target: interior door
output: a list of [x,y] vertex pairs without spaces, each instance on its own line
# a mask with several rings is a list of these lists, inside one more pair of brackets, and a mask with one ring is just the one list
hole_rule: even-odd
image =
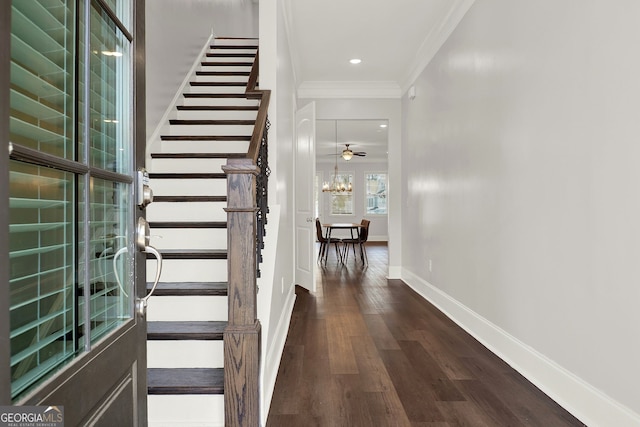
[[295,283],[311,291],[315,291],[315,225],[314,202],[315,154],[315,103],[312,102],[297,111],[296,118],[295,176],[295,248],[296,254]]
[[1,405],[56,407],[63,411],[65,425],[146,426],[146,324],[143,316],[136,315],[136,300],[146,291],[144,269],[146,257],[136,246],[136,225],[141,212],[136,206],[136,163],[144,161],[137,146],[145,144],[144,134],[132,129],[144,129],[144,98],[134,105],[134,94],[144,96],[144,71],[135,58],[144,58],[143,22],[145,2],[132,0],[15,0],[3,3],[2,13],[10,17],[10,62],[1,62],[0,87],[10,99],[10,112],[0,118],[10,134],[1,133],[3,146],[9,147],[8,184],[3,190],[8,217],[0,215],[9,230],[8,248],[0,245],[0,266],[8,265],[9,277],[0,276],[8,306],[1,305],[10,327],[0,329],[3,352],[2,378],[10,377],[0,394]]

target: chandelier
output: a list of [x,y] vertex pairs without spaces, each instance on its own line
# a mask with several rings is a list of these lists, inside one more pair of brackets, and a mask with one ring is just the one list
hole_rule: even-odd
[[338,141],[337,120],[335,120],[335,135],[336,147],[334,172],[333,179],[331,183],[327,182],[328,181],[323,182],[322,189],[323,192],[330,192],[335,194],[348,193],[352,192],[352,185],[351,181],[345,182],[345,178],[338,174]]

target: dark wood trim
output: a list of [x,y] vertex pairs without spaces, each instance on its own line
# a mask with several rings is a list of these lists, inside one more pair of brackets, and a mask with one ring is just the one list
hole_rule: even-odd
[[27,147],[17,144],[12,144],[12,149],[10,152],[11,159],[40,166],[51,167],[59,170],[71,172],[79,174],[85,174],[89,171],[89,167],[84,164],[49,154]]
[[9,163],[8,159],[9,133],[9,114],[10,106],[9,102],[10,80],[10,40],[11,18],[11,1],[1,1],[0,6],[0,154],[0,202],[0,253],[0,405],[5,406],[10,405],[11,401],[10,381],[10,347],[9,343],[10,329],[9,304],[9,186]]
[[[146,159],[146,42],[145,36],[146,32],[146,0],[135,0],[134,7],[134,37],[133,41],[134,63],[133,75],[134,79],[134,95],[133,104],[135,156],[135,168],[145,167]],[[137,402],[137,425],[147,425],[148,419],[147,394],[148,387],[146,333],[146,319],[136,316],[136,321],[141,323],[137,329],[136,341],[137,345],[137,375],[135,387]],[[147,292],[146,256],[138,250],[135,259],[135,288],[137,297],[144,297]],[[136,223],[139,217],[146,217],[145,210],[135,209]]]

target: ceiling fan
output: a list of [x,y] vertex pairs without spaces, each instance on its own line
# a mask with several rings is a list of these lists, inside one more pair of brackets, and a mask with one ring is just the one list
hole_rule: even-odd
[[345,144],[346,148],[343,150],[341,154],[343,158],[347,161],[348,161],[354,156],[365,157],[367,153],[363,151],[354,151],[349,148],[350,144]]

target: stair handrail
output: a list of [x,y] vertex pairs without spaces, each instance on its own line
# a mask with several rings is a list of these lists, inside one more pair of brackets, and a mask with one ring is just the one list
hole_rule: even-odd
[[229,158],[223,169],[227,176],[227,195],[228,269],[228,322],[224,334],[224,377],[225,427],[258,426],[260,421],[260,344],[261,326],[257,314],[257,280],[265,230],[267,208],[267,179],[270,172],[267,162],[267,133],[269,126],[267,115],[271,91],[258,89],[258,51],[255,57],[245,93],[246,99],[259,99],[258,112],[247,154],[242,158]]
[[267,117],[271,91],[256,89],[258,85],[259,65],[259,50],[257,50],[250,74],[245,92],[246,99],[259,99],[260,103],[258,112],[247,155],[247,158],[251,159],[256,163],[258,158],[261,142],[267,126]]

